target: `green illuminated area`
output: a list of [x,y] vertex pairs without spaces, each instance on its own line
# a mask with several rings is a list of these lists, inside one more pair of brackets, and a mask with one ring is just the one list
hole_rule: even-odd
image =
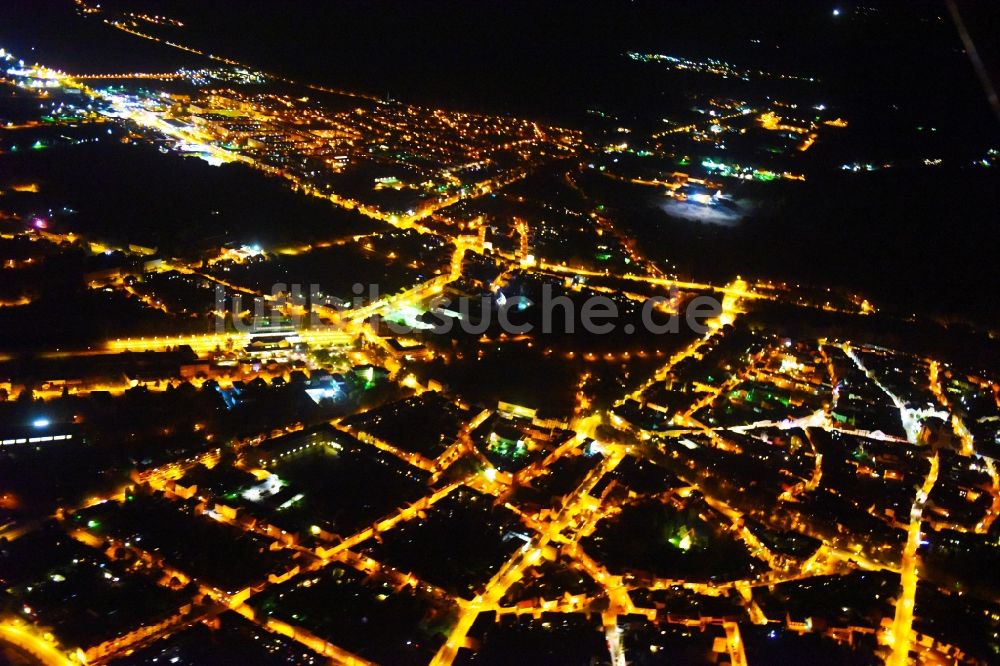
[[720,579],[737,578],[767,571],[767,564],[753,557],[731,533],[705,521],[700,516],[708,517],[714,510],[696,502],[678,507],[664,504],[655,500],[645,500],[624,508],[618,516],[601,522],[593,535],[584,540],[583,547],[606,563],[612,572],[636,571],[646,576],[668,579],[708,580],[710,576]]
[[526,457],[529,449],[523,439],[510,439],[497,435],[495,432],[490,434],[489,443],[487,448],[489,452],[506,459],[515,462]]
[[746,179],[752,179],[761,182],[771,182],[781,177],[781,175],[772,171],[759,169],[751,166],[747,166],[736,164],[730,164],[718,162],[710,159],[704,159],[701,164],[709,173],[727,177]]

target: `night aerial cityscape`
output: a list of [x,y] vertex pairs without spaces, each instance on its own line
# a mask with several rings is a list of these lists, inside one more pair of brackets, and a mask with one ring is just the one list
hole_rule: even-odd
[[1000,664],[1000,234],[1000,4],[990,0],[429,1],[349,0],[3,0],[0,4],[0,665],[474,664],[527,665]]

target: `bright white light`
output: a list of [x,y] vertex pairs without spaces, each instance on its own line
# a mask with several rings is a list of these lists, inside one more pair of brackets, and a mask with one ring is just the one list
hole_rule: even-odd
[[34,420],[32,424],[35,428],[44,428],[50,425],[50,420],[43,418]]
[[841,12],[839,8],[834,8],[832,14],[833,12],[833,16],[839,16]]

